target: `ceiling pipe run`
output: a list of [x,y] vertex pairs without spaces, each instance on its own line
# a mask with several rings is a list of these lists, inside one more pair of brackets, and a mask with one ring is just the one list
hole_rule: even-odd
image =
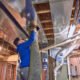
[[[62,46],[62,45],[67,44],[73,41],[75,41],[77,39],[77,40],[80,39],[80,38],[78,38],[77,36],[79,36],[80,35],[80,33],[74,35],[71,37],[65,40],[65,41],[63,41],[62,42],[55,45],[51,45],[40,50],[40,53],[42,51],[48,50],[53,48],[55,48],[59,46]],[[77,38],[76,37],[77,37]]]
[[71,80],[72,77],[71,76],[70,65],[70,59],[69,61],[70,57],[69,55],[67,58],[67,64],[68,70],[69,80]]
[[62,61],[60,65],[55,68],[54,72],[55,80],[57,80],[57,73],[58,71],[62,66],[64,62],[64,60],[69,54],[70,56],[71,51],[75,48],[76,48],[77,45],[75,45],[77,44],[73,45],[70,47],[66,49],[65,49],[64,53],[66,54],[62,57]]

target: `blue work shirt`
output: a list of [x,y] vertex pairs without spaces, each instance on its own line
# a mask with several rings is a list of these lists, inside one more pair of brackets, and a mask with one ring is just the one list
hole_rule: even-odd
[[17,46],[17,51],[19,54],[21,61],[20,66],[21,68],[25,67],[29,67],[30,65],[30,48],[31,44],[35,41],[35,31],[31,31],[31,34],[29,40],[24,42],[25,43],[22,43],[18,45]]

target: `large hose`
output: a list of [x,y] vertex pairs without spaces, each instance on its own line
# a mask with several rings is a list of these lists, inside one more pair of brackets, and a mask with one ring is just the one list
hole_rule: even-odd
[[31,0],[26,0],[26,2],[25,6],[26,4],[25,8],[26,14],[27,25],[31,24],[29,23],[35,20],[35,16],[36,16],[34,8],[32,6]]

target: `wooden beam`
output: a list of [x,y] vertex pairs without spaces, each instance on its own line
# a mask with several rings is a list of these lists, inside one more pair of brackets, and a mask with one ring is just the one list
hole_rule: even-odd
[[[72,10],[75,10],[75,7],[73,7]],[[79,11],[79,8],[78,9]]]
[[75,7],[73,7],[72,10],[75,10]]
[[51,30],[44,30],[45,34],[52,33],[53,33],[53,29],[49,29]]
[[49,33],[45,34],[46,36],[49,35],[53,35],[55,33]]
[[54,40],[48,40],[48,43],[54,43]]
[[37,14],[49,13],[50,13],[50,10],[40,10],[42,11],[37,11]]
[[47,40],[54,40],[54,38],[47,38]]
[[43,28],[43,30],[49,30],[54,28],[52,26],[50,29],[50,27],[46,28]]
[[45,37],[50,38],[54,38],[54,34],[52,35],[48,35]]
[[[71,18],[70,21],[73,21],[74,19],[75,18]],[[79,18],[80,20],[80,17]]]
[[45,20],[41,21],[41,23],[48,23],[53,21],[51,20]]
[[71,18],[70,21],[74,20],[74,18]]

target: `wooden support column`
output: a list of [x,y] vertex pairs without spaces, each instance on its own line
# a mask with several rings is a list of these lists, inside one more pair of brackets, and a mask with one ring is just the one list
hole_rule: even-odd
[[[38,40],[36,39],[34,43],[32,44],[31,48],[30,61],[30,79],[28,80],[41,80],[41,63],[40,59],[41,61],[39,51]],[[37,36],[35,37],[37,38]]]
[[49,80],[54,80],[54,74],[55,62],[55,58],[54,60],[51,56],[50,58],[50,50],[48,50],[48,60],[49,72]]

